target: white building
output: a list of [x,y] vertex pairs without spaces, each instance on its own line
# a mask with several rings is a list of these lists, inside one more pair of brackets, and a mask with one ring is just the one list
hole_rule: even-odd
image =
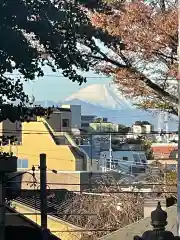
[[145,121],[139,121],[135,122],[132,126],[132,130],[134,134],[142,134],[144,133],[149,134],[153,131],[153,127],[149,122]]
[[131,175],[135,173],[145,172],[147,169],[147,164],[148,164],[146,156],[144,151],[140,151],[126,150],[114,151],[110,150],[108,151],[102,151],[100,154],[100,168],[102,172],[111,171],[111,170],[121,172],[128,174],[132,174]]

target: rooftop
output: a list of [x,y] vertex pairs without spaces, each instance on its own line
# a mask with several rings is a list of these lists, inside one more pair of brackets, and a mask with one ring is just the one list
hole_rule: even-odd
[[[47,214],[58,219],[64,220],[69,223],[72,224],[74,224],[74,222],[70,220],[66,220],[65,216],[70,215],[74,213],[73,209],[69,209],[68,206],[68,201],[67,202],[61,199],[57,199],[59,198],[53,194],[51,195],[49,195],[47,203]],[[33,209],[35,208],[40,211],[40,206],[41,202],[40,201],[40,197],[35,195],[36,196],[27,196],[17,197],[13,200]],[[71,198],[73,197],[73,193],[69,192],[68,193],[66,192],[67,193],[63,196],[68,200],[71,197]]]
[[[152,229],[151,222],[151,218],[149,217],[146,218],[141,220],[137,222],[127,226],[114,232],[100,238],[99,240],[121,240],[119,239],[128,240],[132,240],[136,235],[141,236],[145,231],[150,230]],[[167,211],[168,219],[168,224],[166,228],[166,230],[168,230],[172,232],[175,236],[177,233],[177,227],[176,223],[177,217],[177,206],[171,206],[173,207],[169,207],[166,211]]]

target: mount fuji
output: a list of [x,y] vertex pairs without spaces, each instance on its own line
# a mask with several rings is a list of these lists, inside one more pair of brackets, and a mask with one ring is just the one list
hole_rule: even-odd
[[133,109],[134,108],[131,102],[127,100],[123,97],[119,93],[115,86],[114,85],[98,84],[93,84],[81,89],[77,92],[66,98],[65,101],[66,102],[77,100],[92,104],[96,106],[117,110],[129,109]]
[[[35,103],[44,107],[51,106],[61,106],[62,104],[81,105],[81,111],[82,115],[94,115],[98,117],[107,117],[109,121],[116,123],[126,124],[124,125],[130,126],[136,121],[148,121],[153,124],[156,130],[158,129],[161,122],[161,117],[159,112],[155,111],[148,112],[143,110],[137,109],[134,105],[133,107],[133,102],[124,98],[117,89],[115,85],[97,84],[93,84],[81,89],[77,92],[68,97],[64,101],[54,102],[49,100],[45,101],[39,101]],[[177,130],[177,119],[175,116],[171,116],[168,121],[169,125],[169,131],[173,130]],[[164,126],[161,127],[164,128]]]
[[[143,110],[137,109],[134,105],[133,107],[133,102],[124,98],[117,89],[115,85],[97,84],[93,84],[81,89],[77,92],[66,98],[63,103],[68,104],[81,105],[82,115],[95,115],[99,117],[107,117],[109,121],[116,123],[120,123],[131,126],[135,121],[148,121],[154,125],[157,130],[159,119],[159,112],[155,111],[148,112]],[[170,126],[169,130],[177,130],[177,119],[173,117],[173,118],[169,119]]]

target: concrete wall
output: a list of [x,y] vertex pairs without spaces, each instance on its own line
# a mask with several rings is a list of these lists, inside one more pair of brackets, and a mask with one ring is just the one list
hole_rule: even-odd
[[[47,122],[51,127],[54,131],[55,132],[70,132],[71,130],[71,116],[72,114],[70,110],[68,111],[59,112],[61,111],[55,111],[51,114],[50,118],[45,118]],[[63,120],[65,119],[69,121],[69,125],[67,127],[63,126]]]
[[[108,179],[114,179],[118,181],[121,177],[118,172],[113,172],[112,175],[110,173],[94,172],[88,172],[66,171],[62,171],[55,174],[49,171],[47,174],[47,180],[48,186],[51,190],[56,189],[67,189],[67,190],[76,192],[83,191],[95,187],[95,185],[93,186],[90,184],[96,184],[103,181],[106,181],[108,177]],[[33,177],[29,174],[27,173],[14,179],[13,178],[13,183],[9,183],[13,188],[13,189],[17,191],[21,189],[34,190],[33,182]],[[40,181],[40,177],[39,172],[35,172],[35,176],[37,180],[38,183],[35,189],[36,190]],[[9,177],[13,177],[13,174],[10,174]]]
[[0,123],[0,134],[6,136],[16,136],[18,143],[21,143],[22,141],[22,126],[21,122],[15,121],[17,122],[13,123],[7,119],[7,120],[4,121]]
[[[48,228],[54,235],[58,237],[62,240],[77,240],[81,239],[81,234],[78,230],[82,229],[81,228],[56,218],[48,215]],[[13,200],[12,205],[15,207],[16,211],[17,211],[23,214],[24,213],[33,213],[33,215],[27,215],[27,218],[36,223],[40,226],[41,224],[41,219],[40,212],[17,202]],[[78,232],[74,232],[76,229],[77,231]]]
[[[71,127],[72,121],[71,123],[72,119],[72,113],[70,112],[63,112],[61,116],[62,116],[62,132],[70,132],[71,131]],[[66,127],[63,126],[63,120],[66,119],[69,121],[69,125]]]
[[[47,157],[47,167],[50,169],[73,171],[76,170],[76,159],[74,155],[70,149],[67,145],[56,145],[56,144],[51,136],[48,131],[43,122],[31,122],[29,123],[23,123],[22,126],[22,132],[23,130],[22,139],[22,145],[14,146],[11,147],[11,150],[15,156],[16,156],[20,159],[28,159],[28,169],[32,169],[32,165],[39,165],[39,157],[40,153],[46,153]],[[9,146],[5,146],[4,145],[3,150],[9,152]]]
[[[47,175],[47,182],[50,189],[66,189],[70,191],[80,191],[80,172],[71,172],[73,173],[67,172],[59,172],[56,174],[48,172]],[[34,187],[32,186],[33,180],[32,176],[29,174],[27,173],[23,175],[21,179],[21,183],[19,187],[22,189],[25,189],[34,190]],[[37,182],[40,182],[40,176],[39,172],[36,172],[35,175]],[[16,184],[18,190],[18,185],[20,184]],[[17,181],[19,180],[17,176]],[[30,183],[27,182],[29,181]]]
[[81,105],[62,105],[62,108],[66,108],[71,109],[71,126],[72,128],[76,128],[80,129],[81,127]]

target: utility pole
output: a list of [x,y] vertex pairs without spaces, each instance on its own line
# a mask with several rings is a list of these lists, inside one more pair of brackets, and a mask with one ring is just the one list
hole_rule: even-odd
[[5,182],[4,184],[5,176],[5,172],[1,172],[0,175],[0,240],[4,240],[6,239],[5,236]]
[[5,193],[6,179],[6,173],[10,173],[17,172],[17,157],[12,156],[8,155],[4,155],[3,153],[0,153],[0,240],[4,240],[6,239],[5,232],[6,228],[5,217],[6,216],[5,213],[6,209],[5,208],[5,199],[6,191]]
[[46,167],[47,169],[46,162],[46,154],[42,153],[41,155],[40,153],[40,193],[41,211],[41,227],[43,236],[42,237],[43,240],[47,240],[47,230],[48,232],[47,225],[47,199],[46,182]]
[[112,140],[111,135],[110,133],[109,142],[109,160],[110,168],[110,172],[112,169]]
[[178,176],[177,199],[177,235],[180,236],[180,0],[178,0],[178,33],[178,48],[177,52],[178,56],[178,74],[177,78],[178,82],[177,81],[178,87],[178,99],[179,97],[178,112],[179,121],[178,132],[178,165],[177,170]]
[[91,154],[90,158],[91,156],[90,163],[90,191],[92,191],[92,176],[93,172],[92,174],[93,168],[93,138],[92,133],[90,138],[91,146],[91,151],[90,156]]

